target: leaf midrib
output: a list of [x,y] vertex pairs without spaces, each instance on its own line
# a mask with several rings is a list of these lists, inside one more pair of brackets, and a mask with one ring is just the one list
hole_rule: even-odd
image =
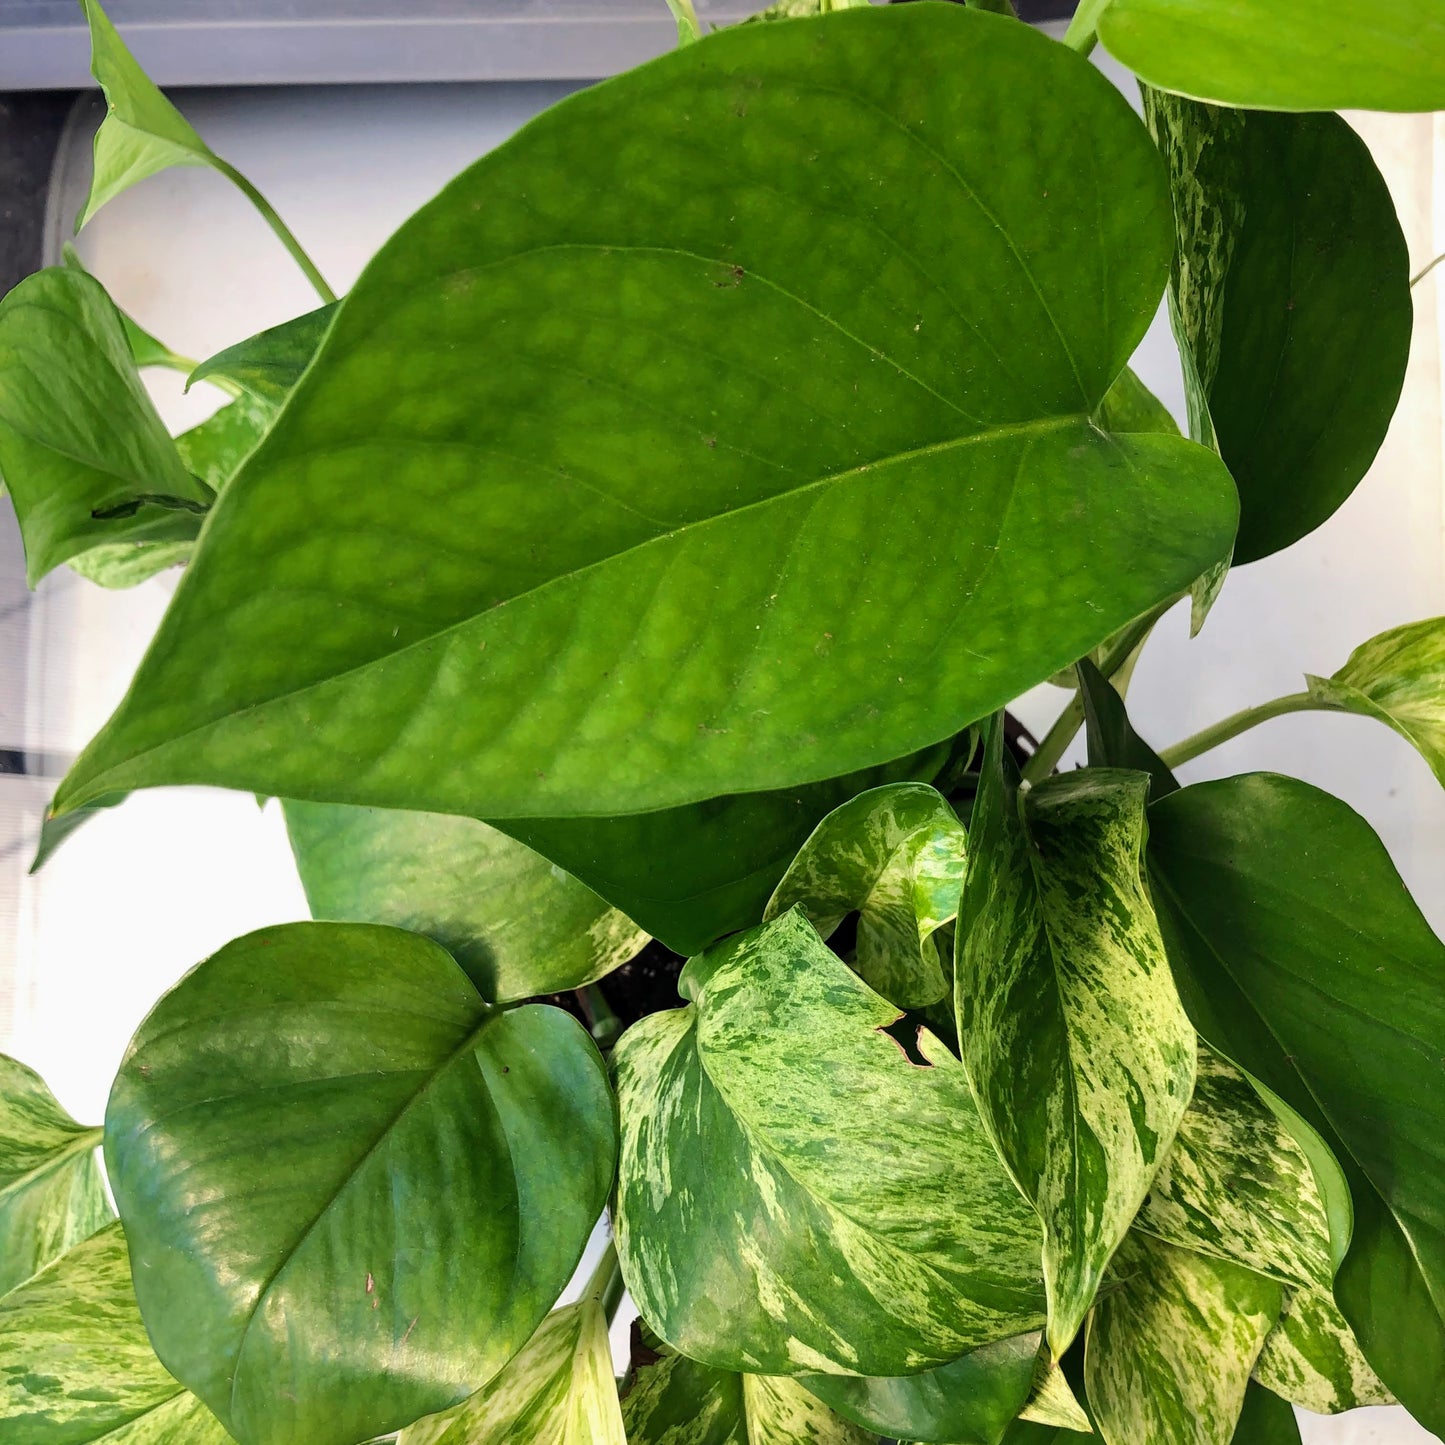
[[487,1029],[504,1016],[503,1011],[485,1005],[482,1020],[452,1052],[431,1071],[416,1090],[391,1117],[327,1196],[295,1240],[283,1251],[259,1288],[237,1341],[232,1361],[231,1386],[228,1402],[228,1415],[234,1420],[241,1375],[240,1365],[254,1323],[272,1287],[301,1250],[329,1211],[349,1188],[372,1157],[414,1107],[423,1100],[431,1087],[456,1063],[476,1048]]
[[[101,768],[71,792],[63,783],[50,808],[52,816],[63,816],[108,793],[104,778],[124,767],[132,767],[230,720],[264,708],[277,706],[322,688],[342,683],[384,663],[428,647],[476,622],[479,618],[521,600],[545,595],[548,591],[688,535],[837,484],[902,463],[1014,437],[1032,438],[1076,426],[1093,427],[1088,414],[1073,413],[994,427],[888,456],[817,478],[792,489],[674,527],[519,592],[492,607],[478,609],[401,647],[369,658],[327,676],[223,712],[182,732],[177,732]],[[209,513],[201,529],[200,545],[225,510],[218,506]],[[177,600],[196,574],[189,570],[177,593]],[[1017,474],[1010,488],[1010,499],[1017,487]],[[108,739],[109,726],[97,741]],[[273,596],[286,596],[279,589]]]

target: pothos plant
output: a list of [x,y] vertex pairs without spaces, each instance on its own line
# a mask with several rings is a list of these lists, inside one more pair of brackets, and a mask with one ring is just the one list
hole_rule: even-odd
[[[85,214],[167,165],[208,165],[245,190],[314,283],[323,307],[196,365],[139,329],[71,255],[0,302],[0,459],[34,580],[62,564],[113,587],[184,562],[172,604],[125,700],[58,790],[43,846],[135,788],[200,782],[281,798],[315,922],[263,929],[195,966],[143,1022],[116,1077],[103,1128],[81,1128],[19,1062],[0,1077],[0,1435],[8,1445],[348,1445],[400,1429],[402,1445],[1023,1442],[1188,1445],[1298,1441],[1295,1413],[1399,1400],[1431,1431],[1445,1433],[1445,954],[1367,823],[1331,795],[1287,776],[1251,775],[1180,788],[1170,767],[1287,709],[1363,712],[1404,734],[1445,780],[1445,619],[1366,640],[1337,673],[1155,753],[1128,723],[1123,680],[1159,616],[1191,594],[1197,630],[1233,563],[1267,562],[1329,517],[1363,477],[1397,405],[1412,325],[1408,256],[1383,180],[1336,107],[1445,107],[1445,12],[1436,0],[1086,0],[1062,45],[991,5],[796,3],[707,38],[680,0],[678,52],[563,101],[465,172],[402,227],[340,302],[276,213],[150,84],[93,0],[84,0],[107,109]],[[1190,399],[1188,440],[1126,366],[1166,289]],[[172,366],[225,394],[212,420],[170,438],[137,373]],[[1073,694],[1033,750],[1003,712],[1022,690],[1059,675]],[[641,1316],[620,1396],[606,1330],[625,1285]],[[1143,120],[1084,58],[1097,39],[1143,80]],[[615,1241],[571,1304],[555,1308],[605,1207]],[[1082,726],[1089,766],[1055,771]],[[620,985],[644,970],[670,1001]]]

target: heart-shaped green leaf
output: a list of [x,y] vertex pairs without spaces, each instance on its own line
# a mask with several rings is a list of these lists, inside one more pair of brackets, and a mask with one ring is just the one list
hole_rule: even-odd
[[191,372],[187,386],[202,380],[231,382],[259,400],[277,405],[285,400],[313,359],[333,319],[338,303],[331,303],[254,335],[208,358]]
[[488,1001],[505,1002],[572,989],[605,975],[638,953],[648,936],[582,884],[522,844],[478,821],[458,817],[287,801],[284,806],[288,832],[309,905],[315,918],[396,925],[433,938],[450,952]]
[[160,1002],[136,1033],[112,1092],[106,1123],[106,1158],[135,1266],[138,1299],[157,1353],[245,1445],[350,1445],[456,1403],[489,1380],[526,1343],[571,1275],[613,1178],[615,1109],[597,1051],[575,1020],[557,1010],[533,1005],[504,1013],[487,1005],[449,954],[428,940],[388,927],[311,923],[266,930],[236,941],[198,967]]
[[101,1131],[80,1126],[61,1107],[39,1076],[17,1061],[0,1054],[0,1296],[66,1252],[74,1244],[92,1234],[112,1217],[96,1158]]
[[219,160],[192,127],[144,73],[97,0],[80,0],[90,31],[92,73],[106,96],[107,114],[95,136],[93,175],[89,194],[75,225],[79,230],[102,206],[137,182],[173,166],[219,166]]
[[1310,1124],[1345,1166],[1354,1203],[1354,1237],[1335,1279],[1335,1297],[1374,1370],[1428,1430],[1445,1432],[1445,1083],[1445,949],[1411,899],[1377,836],[1348,805],[1300,781],[1267,775],[1252,775],[1188,787],[1152,806],[1150,856],[1152,886],[1182,996],[1200,1033]]
[[805,1375],[800,1383],[839,1414],[879,1434],[912,1442],[945,1442],[949,1445],[998,1445],[1008,1427],[1024,1407],[1033,1389],[1041,1336],[1034,1332],[983,1346],[950,1363],[919,1374],[887,1378],[835,1375]]
[[670,1352],[640,1369],[622,1408],[629,1445],[878,1445],[878,1436],[834,1413],[793,1378],[723,1371]]
[[1200,1044],[1194,1096],[1134,1226],[1167,1242],[1241,1264],[1279,1280],[1328,1291],[1333,1277],[1329,1224],[1308,1157],[1251,1085],[1247,1077],[1212,1050]]
[[644,1317],[674,1348],[722,1368],[789,1374],[812,1372],[899,1375],[952,1361],[973,1347],[1039,1327],[1043,1307],[1037,1221],[1007,1178],[980,1124],[962,1067],[935,1038],[923,1031],[918,1044],[930,1067],[915,1066],[882,1030],[898,1013],[851,972],[796,910],[714,947],[688,964],[679,985],[692,1007],[648,1016],[626,1033],[613,1054],[623,1127],[618,1207],[618,1247],[628,1285]]
[[396,1445],[628,1445],[618,1399],[606,1320],[596,1300],[589,1298],[550,1313],[521,1352],[488,1384],[455,1409],[417,1421],[402,1432]]
[[1277,1395],[1318,1414],[1334,1414],[1361,1406],[1397,1403],[1366,1361],[1351,1330],[1328,1294],[1302,1289],[1289,1296],[1281,1319],[1267,1339],[1255,1367],[1255,1378]]
[[920,1008],[941,1000],[948,987],[932,934],[956,917],[965,864],[966,832],[944,796],[926,785],[901,783],[865,792],[825,816],[805,843],[771,897],[763,918],[773,919],[796,905],[826,940],[850,913],[858,912],[855,970],[869,986],[902,1009]]
[[864,790],[901,780],[934,781],[950,756],[950,745],[942,744],[876,768],[790,789],[718,797],[672,809],[607,818],[503,819],[496,826],[549,858],[597,892],[671,950],[685,957],[699,953],[723,936],[757,923],[773,890],[810,832],[828,812]]
[[1242,1411],[1255,1360],[1282,1310],[1283,1287],[1240,1266],[1172,1246],[1145,1235],[1130,1233],[1114,1257],[1111,1286],[1103,1292],[1089,1322],[1084,1370],[1089,1404],[1105,1445],[1229,1445]]
[[1237,515],[1233,487],[1217,458],[1177,437],[1102,434],[1089,420],[1154,313],[1172,244],[1163,174],[1147,136],[1119,93],[1078,56],[1026,27],[958,6],[856,8],[819,22],[731,29],[562,102],[461,176],[386,245],[338,312],[320,352],[237,487],[229,488],[128,699],[62,789],[61,811],[127,787],[200,780],[287,796],[500,818],[630,813],[836,776],[947,738],[1179,590],[1229,550]]
[[1169,167],[1178,236],[1170,306],[1185,366],[1192,435],[1217,446],[1238,485],[1241,511],[1234,561],[1244,564],[1290,545],[1330,517],[1364,476],[1380,447],[1401,391],[1413,325],[1407,248],[1388,189],[1363,141],[1338,115],[1294,116],[1221,110],[1145,88],[1145,111]]
[[1408,740],[1426,760],[1437,778],[1445,785],[1445,657],[1445,618],[1435,618],[1391,629],[1369,640],[1353,651],[1344,665],[1329,678],[1308,676],[1309,691],[1319,704],[1378,718]]
[[85,1240],[39,1274],[0,1299],[0,1438],[10,1445],[230,1445],[230,1437],[206,1407],[164,1370],[152,1349],[135,1302],[125,1238],[119,1223],[114,1223]]
[[[1308,0],[1108,0],[1098,21],[1098,35],[1109,52],[1153,86],[1225,104],[1285,111],[1356,109],[1427,111],[1445,109],[1445,17],[1435,0]],[[1298,178],[1281,174],[1284,185]]]
[[1145,1196],[1187,1106],[1194,1080],[1195,1034],[1179,1001],[1141,873],[1148,778],[1141,773],[1092,768],[1050,780],[1020,797],[1017,773],[996,724],[990,734],[970,828],[970,861],[960,909],[956,986],[959,1039],[982,1114],[1011,1173],[1044,1222],[1044,1276],[1049,1290],[1049,1340],[1055,1359],[1069,1346],[1091,1304],[1105,1268]]
[[1252,1380],[1246,1390],[1244,1402],[1232,1439],[1232,1445],[1301,1445],[1301,1436],[1297,1419],[1289,1403]]
[[[27,579],[32,586],[52,569],[100,545],[187,542],[195,537],[214,493],[187,470],[140,380],[117,312],[101,284],[83,272],[56,266],[26,278],[0,301],[0,473],[12,498],[25,544]],[[145,503],[131,515],[100,518],[93,514],[148,497],[174,497],[181,508]]]

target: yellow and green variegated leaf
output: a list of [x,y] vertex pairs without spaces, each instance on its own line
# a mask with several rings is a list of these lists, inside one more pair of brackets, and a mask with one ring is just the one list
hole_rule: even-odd
[[920,1031],[921,1067],[881,1031],[899,1015],[831,952],[799,911],[795,910],[718,945],[688,963],[679,986],[692,1007],[648,1016],[626,1033],[613,1054],[622,1123],[617,1242],[625,1278],[644,1317],[673,1348],[718,1367],[773,1374],[827,1372],[892,1377],[947,1363],[979,1345],[1037,1328],[1044,1314],[1037,1221],[1008,1179],[979,1121],[962,1066],[930,1033]]
[[853,967],[871,987],[901,1008],[920,1008],[939,1001],[947,993],[947,982],[932,935],[956,916],[964,869],[966,834],[952,807],[938,791],[923,784],[901,783],[864,792],[824,817],[802,848],[770,899],[763,918],[772,920],[796,905],[826,940],[849,913],[858,912],[857,945]]
[[394,925],[432,938],[447,948],[489,1002],[506,1002],[575,988],[601,977],[633,957],[647,941],[647,935],[583,884],[523,844],[477,820],[455,816],[288,801],[284,805],[286,823],[301,879],[314,918]]
[[786,1377],[751,1375],[720,1370],[669,1352],[656,1362],[640,1368],[622,1409],[628,1445],[877,1445],[878,1436],[842,1418],[809,1393],[799,1381]]
[[135,1301],[124,1234],[118,1222],[105,1227],[0,1300],[0,1439],[11,1445],[191,1445],[232,1445],[230,1437],[201,1402],[165,1371],[152,1350]]
[[0,1296],[64,1254],[74,1244],[92,1234],[112,1218],[96,1156],[103,1130],[80,1126],[62,1109],[40,1077],[17,1061],[0,1054]]
[[198,134],[141,69],[97,0],[80,0],[90,30],[92,74],[106,95],[107,113],[95,136],[93,176],[89,195],[75,225],[78,231],[103,205],[139,181],[173,166],[216,166],[222,165]]
[[452,1410],[423,1418],[402,1431],[397,1445],[626,1445],[605,1317],[595,1298],[588,1298],[550,1313],[521,1352],[489,1384]]
[[1089,1406],[1106,1445],[1230,1445],[1256,1359],[1283,1306],[1283,1286],[1247,1269],[1130,1232],[1114,1258],[1110,1283],[1091,1316],[1086,1342],[1085,1381]]
[[1255,1378],[1274,1393],[1315,1413],[1329,1415],[1362,1406],[1395,1403],[1395,1398],[1366,1362],[1352,1331],[1330,1296],[1315,1291],[1299,1290],[1288,1297],[1282,1317],[1267,1339],[1255,1367]]
[[1177,996],[1141,871],[1148,778],[1140,772],[1092,768],[1048,781],[1021,797],[1017,772],[993,727],[970,829],[970,859],[960,910],[956,987],[959,1039],[981,1112],[1013,1177],[1043,1219],[1050,1348],[1058,1358],[1079,1329],[1110,1257],[1145,1197],[1189,1101],[1194,1078],[1195,1036]]
[[1044,1352],[1038,1357],[1032,1392],[1019,1413],[1019,1418],[1082,1434],[1092,1433],[1092,1426],[1086,1412],[1076,1396],[1062,1368]]
[[1328,1220],[1308,1157],[1243,1073],[1200,1042],[1195,1095],[1134,1226],[1175,1245],[1229,1260],[1289,1283],[1329,1290],[1333,1273]]
[[1036,1331],[979,1347],[955,1361],[918,1374],[885,1378],[836,1375],[806,1375],[801,1380],[810,1392],[847,1419],[890,1438],[916,1442],[945,1442],[949,1445],[996,1445],[1035,1392],[1035,1370],[1040,1358],[1041,1334]]
[[1309,691],[1319,703],[1376,718],[1404,737],[1421,753],[1438,779],[1445,784],[1445,618],[1435,618],[1391,629],[1374,637],[1354,650],[1345,664],[1330,678],[1307,676]]

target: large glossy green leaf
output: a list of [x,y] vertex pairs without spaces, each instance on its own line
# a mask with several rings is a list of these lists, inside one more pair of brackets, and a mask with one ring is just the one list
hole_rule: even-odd
[[1428,1430],[1445,1432],[1445,1066],[1445,950],[1411,900],[1378,837],[1346,804],[1302,782],[1269,775],[1252,775],[1188,787],[1151,808],[1150,876],[1181,994],[1202,1035],[1281,1099],[1323,1138],[1347,1170],[1354,1204],[1354,1237],[1335,1281],[1336,1298],[1375,1371]]
[[1310,692],[1322,704],[1373,717],[1387,724],[1418,749],[1440,781],[1445,784],[1445,618],[1434,618],[1391,629],[1372,638],[1354,650],[1342,668],[1328,678],[1307,677]]
[[185,542],[195,537],[214,493],[187,470],[140,380],[117,312],[101,284],[82,272],[56,266],[27,277],[0,301],[0,471],[14,503],[26,552],[27,581],[32,585],[54,568],[99,545]]
[[836,776],[947,738],[1179,590],[1230,549],[1237,503],[1218,459],[1175,436],[1103,434],[1088,419],[1146,329],[1172,250],[1164,181],[1155,151],[1122,97],[1081,58],[1026,27],[960,6],[861,7],[820,21],[732,29],[563,101],[460,177],[385,246],[339,311],[318,356],[214,519],[128,698],[62,789],[61,810],[127,787],[200,780],[287,796],[503,818],[627,813]]
[[236,941],[195,969],[148,1015],[127,1052],[106,1113],[106,1156],[114,1193],[129,1236],[140,1307],[161,1360],[211,1407],[243,1445],[350,1445],[456,1403],[489,1380],[530,1338],[573,1270],[614,1175],[614,1107],[596,1048],[571,1016],[544,1006],[502,1012],[485,1004],[458,965],[436,943],[380,926],[309,923],[264,930]]
[[1238,1263],[1279,1280],[1329,1291],[1334,1273],[1328,1220],[1308,1157],[1243,1074],[1207,1046],[1200,1044],[1194,1096],[1134,1226],[1171,1243]]
[[622,1406],[629,1445],[877,1445],[878,1436],[838,1416],[794,1379],[720,1370],[669,1352],[656,1362],[641,1368]]
[[80,1126],[61,1107],[39,1076],[16,1060],[0,1054],[0,1296],[99,1229],[112,1215],[96,1159],[101,1131]]
[[151,1348],[135,1302],[124,1234],[118,1222],[99,1231],[20,1287],[0,1298],[0,1438],[10,1445],[229,1445],[230,1437],[203,1404],[164,1370]]
[[605,1318],[596,1300],[589,1298],[550,1313],[529,1342],[490,1383],[453,1410],[419,1420],[402,1432],[397,1445],[628,1445],[624,1430]]
[[90,192],[75,225],[79,229],[107,202],[142,179],[174,166],[212,166],[223,170],[223,165],[192,127],[143,72],[97,0],[80,0],[90,31],[92,73],[106,96],[107,114],[95,136],[93,175]]
[[1234,560],[1247,563],[1289,545],[1325,521],[1351,493],[1377,454],[1401,391],[1413,323],[1407,250],[1388,190],[1363,141],[1337,115],[1291,116],[1216,109],[1145,88],[1146,114],[1169,166],[1179,243],[1171,289],[1176,335],[1189,360],[1185,373],[1193,436],[1216,443],[1239,488],[1241,513]]
[[943,796],[927,785],[902,783],[864,792],[825,817],[805,843],[770,899],[763,918],[773,919],[796,905],[826,940],[850,913],[858,913],[855,969],[870,987],[901,1008],[920,1008],[944,998],[948,986],[932,935],[956,916],[965,863],[966,834],[954,810]]
[[573,874],[676,953],[691,957],[727,934],[755,924],[800,846],[824,815],[861,792],[899,780],[934,781],[950,756],[950,745],[941,744],[882,766],[797,788],[723,796],[672,809],[608,818],[503,819],[496,825]]
[[1141,873],[1148,779],[1142,773],[1093,768],[1050,780],[1020,797],[1017,770],[1003,747],[1001,726],[992,727],[970,829],[970,861],[960,909],[956,985],[959,1040],[980,1110],[1013,1177],[1044,1223],[1044,1274],[1049,1292],[1049,1342],[1057,1359],[1083,1322],[1110,1257],[1142,1202],[1188,1103],[1194,1079],[1195,1035],[1179,1001]]
[[914,1375],[885,1378],[834,1375],[805,1375],[801,1381],[807,1389],[841,1415],[877,1433],[911,1442],[946,1442],[950,1445],[996,1445],[1029,1398],[1033,1388],[1041,1338],[1037,1331],[985,1345],[948,1364]]
[[1247,1388],[1242,1409],[1232,1440],[1232,1445],[1301,1445],[1301,1436],[1297,1419],[1289,1403],[1252,1380]]
[[688,964],[679,986],[692,1007],[646,1017],[625,1034],[613,1054],[623,1127],[617,1230],[625,1278],[644,1317],[674,1348],[719,1367],[784,1374],[816,1372],[895,1376],[948,1362],[979,1345],[1038,1327],[1043,1305],[1037,1222],[1006,1176],[979,1122],[960,1063],[925,1030],[918,1045],[930,1066],[916,1066],[882,1030],[898,1013],[851,972],[796,910],[714,947]]
[[1268,1337],[1255,1368],[1255,1378],[1276,1394],[1318,1414],[1332,1414],[1366,1405],[1392,1404],[1396,1401],[1365,1360],[1348,1325],[1328,1294],[1303,1289],[1290,1295],[1280,1321]]
[[[1357,109],[1422,112],[1445,108],[1445,15],[1434,0],[1248,0],[1109,0],[1098,22],[1098,35],[1109,52],[1152,85],[1203,99],[1231,105],[1286,111]],[[1280,175],[1283,184],[1297,178]]]
[[474,819],[336,805],[287,802],[283,805],[292,847],[311,911],[315,918],[396,925],[435,939],[458,961],[486,1000],[504,1002],[576,988],[607,973],[638,953],[648,936],[589,889],[526,846]]
[[1112,1281],[1091,1316],[1086,1342],[1085,1371],[1089,1405],[1105,1445],[1229,1445],[1240,1417],[1255,1360],[1283,1305],[1282,1286],[1241,1267],[1131,1232],[1115,1256]]
[[286,399],[314,357],[333,319],[338,303],[331,303],[256,334],[208,358],[191,372],[187,385],[203,380],[213,382],[228,381],[242,388],[256,399],[278,405]]

